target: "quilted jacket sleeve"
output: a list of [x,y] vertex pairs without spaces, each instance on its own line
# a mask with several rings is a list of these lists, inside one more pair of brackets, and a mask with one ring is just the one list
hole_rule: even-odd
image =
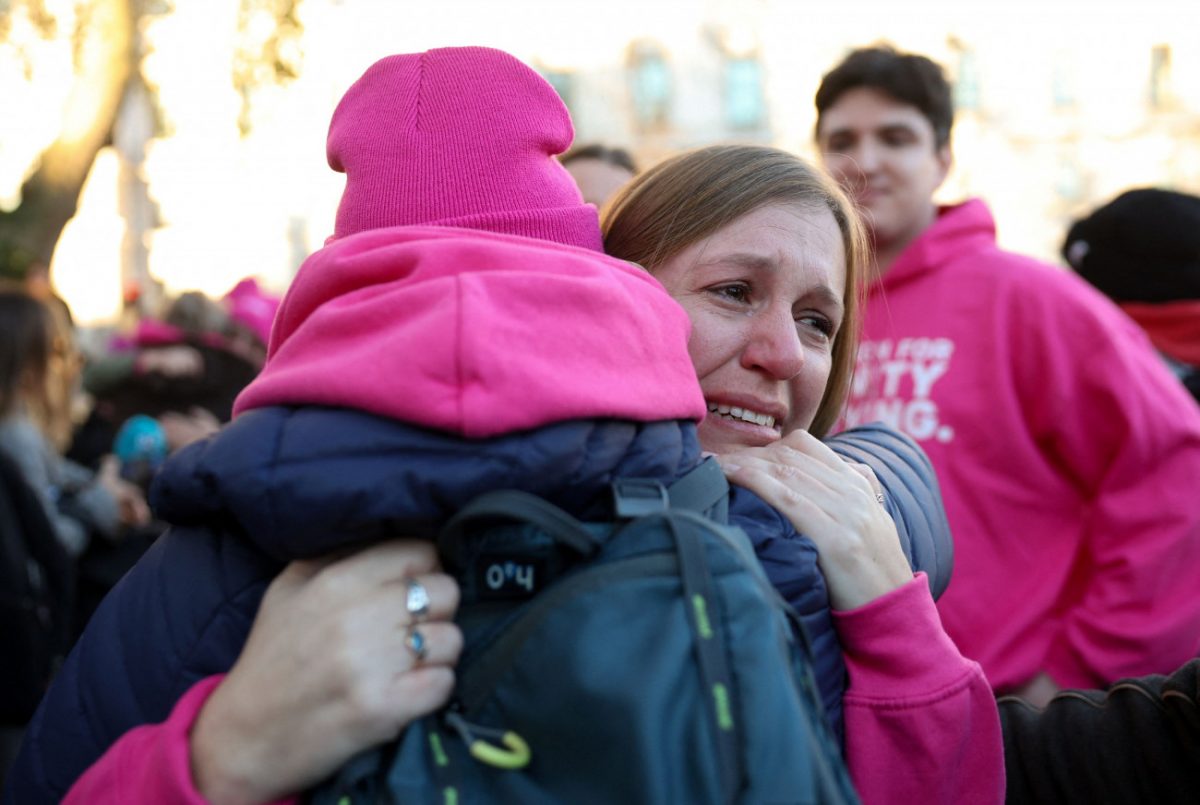
[[846,430],[827,439],[826,444],[844,458],[869,466],[878,478],[885,492],[885,504],[896,525],[902,547],[914,571],[926,573],[935,601],[950,583],[954,557],[952,537],[935,471],[922,448],[909,437],[878,422]]
[[162,536],[104,600],[58,675],[28,727],[20,753],[9,774],[4,795],[4,805],[34,805],[60,802],[76,779],[123,734],[140,725],[164,721],[174,705],[193,684],[206,676],[227,671],[240,651],[265,588],[277,567],[241,542],[204,529],[179,529]]

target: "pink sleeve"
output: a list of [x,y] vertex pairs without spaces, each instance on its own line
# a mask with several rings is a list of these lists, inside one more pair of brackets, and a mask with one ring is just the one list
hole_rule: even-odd
[[912,582],[858,609],[834,613],[835,624],[843,647],[849,679],[844,701],[847,761],[853,781],[865,805],[892,803],[1003,803],[1005,792],[1003,748],[998,711],[991,689],[979,665],[963,657],[943,630],[924,574],[917,574]]
[[[1172,672],[1200,651],[1200,512],[1194,491],[1200,474],[1200,409],[1154,351],[1144,332],[1106,300],[1074,278],[1062,278],[1064,295],[1040,295],[1059,310],[1050,327],[1043,319],[1016,323],[1019,330],[1037,338],[1019,353],[1026,393],[1023,404],[1032,434],[1045,449],[1045,460],[1060,468],[1086,498],[1076,516],[1084,525],[1084,542],[1058,558],[1073,569],[1067,586],[1055,607],[1061,613],[1056,636],[1040,666],[1063,688],[1102,688],[1121,678]],[[1026,360],[1025,355],[1042,355],[1041,361]],[[1032,308],[1023,301],[1018,307],[1024,313]]]
[[1088,535],[1080,568],[1073,579],[1078,596],[1065,608],[1060,638],[1053,642],[1043,668],[1062,687],[1103,687],[1122,677],[1169,673],[1197,654],[1200,630],[1200,511],[1193,491],[1200,476],[1200,412],[1178,382],[1147,349],[1139,367],[1135,355],[1123,354],[1114,335],[1104,356],[1115,354],[1103,364],[1095,358],[1083,368],[1077,400],[1084,401],[1062,417],[1057,457],[1075,470],[1092,492],[1091,510],[1085,513]]
[[[165,722],[137,727],[126,733],[76,781],[68,793],[63,805],[114,805],[133,802],[152,802],[158,805],[204,805],[207,801],[195,788],[190,766],[189,733],[201,709],[224,675],[216,675],[198,682],[179,701]],[[298,799],[280,800],[280,805],[298,803]]]

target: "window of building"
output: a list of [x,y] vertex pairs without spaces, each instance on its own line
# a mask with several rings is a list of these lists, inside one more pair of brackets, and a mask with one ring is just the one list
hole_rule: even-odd
[[638,128],[644,131],[665,126],[669,120],[672,91],[672,78],[665,55],[660,47],[650,42],[638,42],[631,47],[628,62],[628,72],[635,117]]
[[574,112],[573,103],[574,97],[574,74],[566,71],[550,70],[542,69],[541,74],[555,90],[569,110]]
[[1152,109],[1163,109],[1169,107],[1171,100],[1171,51],[1170,46],[1165,44],[1152,47],[1151,54],[1149,96],[1149,102]]
[[1075,157],[1071,154],[1060,154],[1054,180],[1054,186],[1055,192],[1059,198],[1068,203],[1077,203],[1084,197],[1085,185],[1085,178]]
[[724,106],[727,124],[731,129],[746,130],[759,129],[763,127],[766,115],[763,87],[763,74],[761,64],[755,56],[727,57],[724,63]]
[[1074,63],[1068,54],[1060,54],[1054,61],[1052,72],[1052,104],[1055,109],[1067,109],[1075,107],[1077,102],[1077,83]]
[[954,86],[954,97],[956,110],[977,111],[980,107],[980,72],[976,54],[973,50],[964,48],[958,53],[957,68],[957,74]]

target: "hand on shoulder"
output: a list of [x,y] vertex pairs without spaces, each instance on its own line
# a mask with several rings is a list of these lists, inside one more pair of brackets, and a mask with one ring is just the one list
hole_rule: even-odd
[[879,483],[868,466],[847,462],[806,431],[797,430],[768,446],[741,449],[717,456],[730,481],[750,489],[786,516],[796,529],[811,539],[817,548],[820,565],[829,587],[833,608],[844,611],[859,607],[911,581],[913,573],[901,548],[895,525],[883,505]]

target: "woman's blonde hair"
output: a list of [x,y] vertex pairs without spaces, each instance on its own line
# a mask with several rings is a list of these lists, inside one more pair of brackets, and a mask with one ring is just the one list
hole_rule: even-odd
[[72,395],[78,375],[78,354],[68,313],[58,300],[44,301],[36,298],[21,286],[10,283],[0,283],[0,418],[21,412],[30,417],[56,449],[64,450],[69,443],[73,429],[71,414]]
[[830,210],[842,235],[846,264],[846,277],[843,321],[832,345],[832,366],[828,383],[809,431],[819,437],[825,435],[839,418],[849,390],[855,361],[861,323],[862,289],[868,251],[865,230],[850,201],[830,178],[797,156],[775,148],[749,145],[719,145],[695,149],[664,161],[641,174],[624,187],[607,207],[602,223],[606,253],[639,264],[652,273],[674,255],[743,216],[770,204],[790,204]]

